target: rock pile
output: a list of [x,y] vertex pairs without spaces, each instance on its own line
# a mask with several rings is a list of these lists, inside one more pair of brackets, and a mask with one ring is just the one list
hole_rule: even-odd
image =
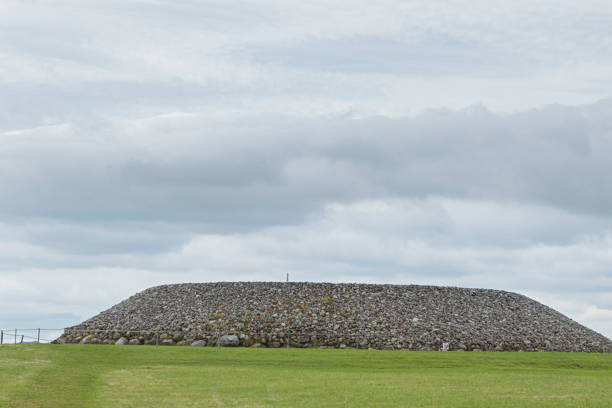
[[135,295],[79,325],[68,328],[57,341],[63,343],[147,344],[210,346],[301,347],[345,347],[387,349],[437,350],[447,343],[450,350],[495,351],[567,351],[612,352],[612,341],[546,306],[519,294],[495,290],[406,285],[303,283],[223,282],[219,283],[179,284],[153,287]]

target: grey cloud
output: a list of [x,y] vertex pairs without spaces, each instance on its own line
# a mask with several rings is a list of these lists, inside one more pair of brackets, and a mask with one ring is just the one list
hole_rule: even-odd
[[[92,255],[124,254],[139,255],[154,254],[167,251],[176,250],[189,241],[192,235],[179,225],[171,225],[156,223],[140,223],[132,222],[110,223],[79,223],[65,224],[55,223],[47,224],[43,222],[36,223],[29,220],[25,228],[21,227],[27,240],[31,244],[56,250],[68,256],[75,254]],[[197,225],[189,228],[197,231]],[[16,230],[19,226],[14,226]]]
[[265,127],[258,118],[250,128],[248,119],[235,126],[215,126],[204,117],[192,117],[183,124],[181,118],[162,119],[148,126],[136,126],[137,142],[118,125],[87,126],[81,130],[78,123],[68,130],[58,130],[64,139],[57,142],[48,141],[34,129],[29,137],[0,150],[5,169],[12,168],[2,179],[0,211],[4,217],[24,216],[62,219],[153,220],[241,226],[248,228],[298,222],[328,203],[387,197],[421,198],[435,196],[533,203],[578,213],[611,216],[612,188],[604,176],[611,173],[612,140],[610,136],[612,101],[603,101],[598,104],[575,108],[555,106],[511,115],[497,115],[480,108],[463,111],[434,111],[415,118],[331,119],[293,120],[286,118],[271,118]]

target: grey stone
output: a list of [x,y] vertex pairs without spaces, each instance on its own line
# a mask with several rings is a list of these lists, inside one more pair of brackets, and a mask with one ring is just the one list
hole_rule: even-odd
[[115,343],[115,345],[119,346],[123,345],[127,345],[129,342],[129,340],[128,339],[124,337],[120,337]]
[[140,339],[134,338],[129,341],[129,345],[139,345],[141,344],[139,340]]
[[238,336],[234,335],[223,335],[219,340],[218,345],[221,347],[234,347],[239,345],[239,340]]
[[206,341],[204,340],[197,340],[191,343],[192,348],[193,347],[201,347],[206,346]]

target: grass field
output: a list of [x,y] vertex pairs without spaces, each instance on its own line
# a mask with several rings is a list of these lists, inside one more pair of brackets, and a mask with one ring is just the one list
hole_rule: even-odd
[[148,407],[342,407],[346,406],[407,407],[612,407],[612,354],[544,353],[485,353],[294,349],[231,349],[174,347],[67,345],[0,346],[0,407]]

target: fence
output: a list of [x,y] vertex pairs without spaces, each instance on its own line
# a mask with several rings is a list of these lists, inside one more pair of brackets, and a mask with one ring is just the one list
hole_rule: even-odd
[[[97,344],[104,344],[111,339],[116,340],[122,337],[131,338],[135,335],[142,335],[145,339],[144,344],[153,345],[163,345],[165,340],[175,337],[172,333],[177,330],[156,329],[138,330],[116,330],[86,329],[82,330],[69,328],[63,329],[0,329],[0,344],[22,344],[27,343],[31,344],[50,343],[62,335],[70,335],[97,337]],[[358,342],[357,338],[353,339],[349,336],[340,336],[330,333],[326,335],[320,332],[314,333],[300,331],[296,333],[287,333],[276,339],[282,347],[297,346],[293,340],[299,338],[306,338],[305,342],[310,342],[311,338],[316,339],[313,344],[330,346],[342,343],[355,346]],[[217,328],[213,331],[207,332],[206,335],[212,335],[217,340],[225,334],[232,334]],[[266,338],[272,339],[266,331],[255,334],[258,339]]]
[[49,343],[61,335],[64,329],[45,329],[41,328],[31,329],[0,329],[0,345],[9,344],[22,344],[26,343],[33,344]]

